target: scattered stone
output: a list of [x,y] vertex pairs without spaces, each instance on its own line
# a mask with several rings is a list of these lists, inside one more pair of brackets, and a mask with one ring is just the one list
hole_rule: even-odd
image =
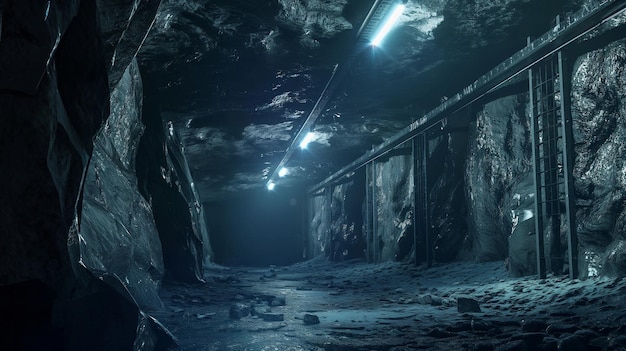
[[479,305],[478,301],[474,299],[466,297],[458,297],[457,300],[457,306],[458,312],[463,313],[478,313],[482,312]]
[[[592,349],[599,350],[604,350],[608,349],[611,345],[611,341],[607,336],[603,336],[601,337],[597,337],[592,339],[589,343]],[[626,345],[626,337],[624,337],[623,343],[618,344],[620,345]]]
[[284,321],[284,314],[280,313],[257,313],[256,315],[264,321],[269,322]]
[[468,321],[462,321],[446,327],[446,330],[450,332],[464,332],[471,331],[472,329],[472,323]]
[[197,319],[208,319],[212,318],[215,314],[216,313],[208,313],[200,314],[202,313],[197,313],[196,316]]
[[286,304],[286,298],[282,296],[274,298],[270,301],[270,305],[273,306],[285,306]]
[[492,351],[494,350],[494,346],[492,342],[479,342],[474,345],[471,346],[470,350],[473,351]]
[[515,340],[499,346],[494,350],[496,351],[529,351],[528,345],[522,340]]
[[440,306],[444,305],[443,297],[442,299],[441,297],[434,295],[436,296],[431,296],[432,301],[431,302],[430,304],[433,306]]
[[611,341],[610,344],[611,347],[621,347],[624,345],[626,345],[626,336],[622,335],[614,337]]
[[472,319],[470,325],[471,323],[471,330],[474,331],[488,331],[493,328],[493,324],[489,322],[482,320],[476,319]]
[[546,332],[553,335],[560,336],[561,334],[568,333],[573,333],[578,330],[581,329],[577,326],[572,324],[568,324],[556,323],[550,325],[546,328]]
[[229,314],[232,319],[240,319],[249,315],[250,313],[250,307],[244,304],[238,303],[231,305]]
[[271,311],[270,307],[266,306],[253,306],[251,309],[251,313],[252,315],[256,315],[262,313],[270,313]]
[[319,324],[320,322],[319,318],[317,315],[311,314],[305,314],[303,319],[303,323],[306,325],[310,325]]
[[419,303],[421,304],[428,305],[432,304],[433,300],[431,295],[429,294],[424,294],[426,295],[421,295],[418,299]]
[[435,338],[448,338],[453,337],[457,334],[444,330],[440,328],[435,328],[426,333],[426,337],[427,336]]
[[542,332],[546,331],[548,326],[546,322],[540,320],[530,319],[523,319],[520,324],[522,331],[527,332]]
[[522,333],[516,334],[511,337],[512,340],[523,340],[528,346],[533,347],[537,345],[542,342],[545,338],[549,336],[548,334],[540,332],[525,332],[527,333]]
[[557,350],[562,351],[584,351],[588,350],[588,342],[584,338],[579,335],[570,335],[566,336],[560,340]]

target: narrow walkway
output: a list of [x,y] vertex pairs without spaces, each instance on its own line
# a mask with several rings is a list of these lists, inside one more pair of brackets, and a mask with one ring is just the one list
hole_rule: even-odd
[[[181,350],[396,350],[557,350],[558,345],[563,350],[626,350],[626,280],[599,278],[582,281],[561,277],[509,279],[502,263],[456,263],[438,266],[428,270],[401,263],[368,264],[358,261],[336,264],[318,259],[287,267],[271,268],[229,268],[217,266],[207,267],[206,285],[164,284],[162,298],[166,308],[155,315],[178,338]],[[470,312],[477,307],[476,302],[481,312]]]

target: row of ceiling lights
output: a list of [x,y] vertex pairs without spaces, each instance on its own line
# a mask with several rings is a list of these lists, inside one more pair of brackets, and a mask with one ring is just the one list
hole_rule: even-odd
[[[370,44],[375,47],[380,46],[387,35],[393,28],[404,11],[406,6],[402,3],[398,3],[391,11],[383,25],[371,41]],[[315,140],[315,134],[312,132],[308,132],[303,138],[299,145],[300,149],[306,149],[311,142]],[[282,178],[290,173],[286,167],[281,167],[277,175]],[[267,184],[267,189],[271,191],[274,190],[276,185],[271,177]],[[299,133],[295,135],[301,134]]]

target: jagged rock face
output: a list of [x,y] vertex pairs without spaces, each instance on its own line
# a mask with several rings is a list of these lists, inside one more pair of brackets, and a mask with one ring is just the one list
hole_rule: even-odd
[[[430,256],[437,262],[448,262],[457,258],[467,238],[468,230],[466,221],[467,217],[467,205],[465,200],[464,187],[465,183],[463,177],[468,138],[466,131],[457,131],[453,133],[445,132],[441,135],[430,140],[430,149],[427,166],[429,213],[429,230]],[[420,241],[425,242],[422,233]]]
[[[172,340],[153,319],[142,313],[139,306],[152,307],[159,304],[156,292],[162,269],[159,244],[156,240],[149,206],[134,189],[133,160],[139,135],[136,122],[140,108],[140,90],[127,90],[128,94],[110,101],[108,76],[120,78],[135,55],[150,26],[131,26],[133,16],[113,21],[107,41],[124,47],[109,62],[103,46],[98,3],[86,1],[3,1],[0,10],[2,26],[0,41],[0,105],[2,130],[0,165],[3,184],[0,219],[3,230],[0,259],[1,309],[16,318],[7,325],[5,317],[0,320],[0,327],[8,333],[0,345],[1,349],[23,349],[28,341],[28,348],[77,350],[94,349],[143,349],[149,345],[171,345]],[[111,139],[101,140],[91,164],[105,180],[99,183],[85,174],[92,154],[94,137],[109,114],[109,105],[113,106],[116,126],[108,125]],[[137,1],[133,3],[117,3],[117,13],[140,13],[148,2]],[[32,293],[41,298],[36,309],[29,308],[30,300],[16,303],[9,297]],[[94,197],[83,196],[83,180],[88,178],[100,201],[95,207]],[[109,261],[111,251],[126,254],[123,260]],[[126,82],[123,88],[141,88]],[[148,5],[158,7],[158,1],[150,1]]]
[[313,217],[310,220],[310,224],[307,246],[307,257],[310,258],[326,255],[326,250],[330,251],[329,247],[330,239],[329,235],[330,229],[330,211],[324,210],[331,207],[327,196],[320,194],[311,198],[309,205]]
[[592,51],[580,57],[574,66],[572,99],[573,103],[574,130],[576,143],[576,158],[574,172],[577,201],[578,236],[583,249],[582,253],[587,261],[587,266],[583,273],[594,275],[602,272],[610,274],[626,275],[624,235],[626,231],[626,150],[626,92],[625,88],[626,76],[624,69],[626,65],[626,42],[621,40],[604,48]]
[[140,119],[142,108],[142,84],[137,65],[134,60],[111,94],[112,105],[111,114],[96,137],[89,167],[85,180],[81,213],[82,217],[79,242],[80,262],[97,277],[113,276],[120,280],[120,285],[125,287],[137,303],[144,308],[157,308],[161,306],[157,291],[164,270],[161,246],[150,206],[138,191],[135,170],[135,159],[138,141],[144,129]]
[[378,240],[378,251],[377,256],[383,261],[410,261],[415,256],[413,225],[414,198],[413,187],[413,163],[409,144],[403,147],[405,155],[391,157],[387,160],[377,162],[375,171],[374,218],[377,230],[374,240]]
[[[466,187],[469,209],[469,224],[471,247],[471,255],[479,260],[498,260],[507,257],[508,238],[511,233],[513,218],[523,217],[528,221],[528,216],[518,212],[527,208],[517,208],[518,202],[524,202],[534,194],[532,171],[530,137],[525,95],[519,95],[502,98],[486,104],[477,115],[476,125],[469,137],[470,144],[466,169]],[[513,235],[529,235],[527,233]]]
[[330,249],[329,256],[332,260],[337,261],[364,257],[366,245],[362,229],[363,227],[363,219],[362,206],[365,195],[365,191],[364,187],[365,179],[363,172],[358,172],[352,181],[339,185],[335,186],[333,190],[330,210],[331,214],[330,233]]

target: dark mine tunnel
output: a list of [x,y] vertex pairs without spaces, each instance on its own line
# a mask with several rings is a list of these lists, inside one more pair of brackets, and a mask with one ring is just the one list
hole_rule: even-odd
[[39,0],[0,0],[0,350],[200,351],[327,350],[611,351],[626,350],[626,147],[626,0],[135,0],[131,1]]

